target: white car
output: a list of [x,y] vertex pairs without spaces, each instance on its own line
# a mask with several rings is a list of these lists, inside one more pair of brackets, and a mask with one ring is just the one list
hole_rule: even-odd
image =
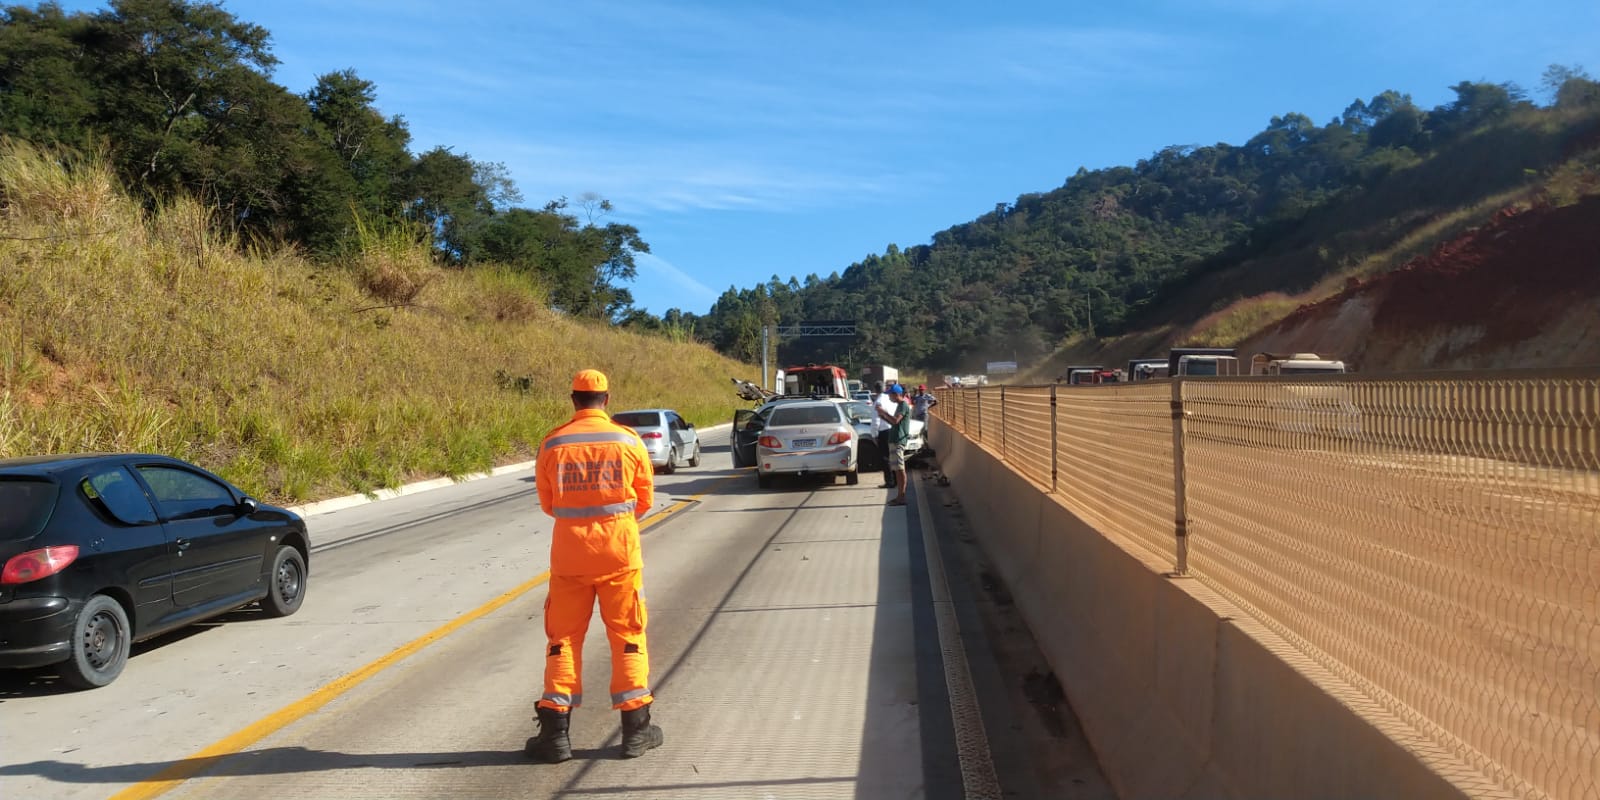
[[754,423],[757,435],[753,453],[759,486],[770,487],[774,474],[822,474],[843,475],[849,485],[859,483],[857,458],[860,439],[843,403],[833,400],[818,400],[782,404],[772,408],[765,418]]
[[640,435],[650,456],[652,465],[665,474],[671,474],[682,462],[693,468],[699,466],[701,458],[701,445],[694,425],[686,421],[675,411],[668,409],[645,409],[619,412],[612,415],[612,420],[617,424],[632,428]]
[[[756,451],[761,432],[775,409],[798,403],[835,403],[843,408],[847,419],[857,433],[857,468],[869,472],[880,471],[883,467],[882,455],[878,451],[874,420],[876,416],[875,408],[871,402],[838,398],[815,399],[803,397],[781,396],[768,401],[755,409],[736,410],[733,422],[731,454],[733,466],[737,468],[756,466]],[[907,461],[933,454],[926,445],[926,422],[912,419],[909,429],[910,436],[905,451]]]

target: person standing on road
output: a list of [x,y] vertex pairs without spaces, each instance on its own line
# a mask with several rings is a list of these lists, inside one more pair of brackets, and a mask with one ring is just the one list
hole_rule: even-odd
[[887,503],[892,506],[906,506],[906,490],[907,486],[905,448],[910,438],[910,424],[913,412],[911,405],[905,399],[905,389],[896,383],[890,390],[889,395],[893,404],[893,412],[878,411],[879,417],[890,425],[890,443],[886,465],[893,472],[898,490],[897,497]]
[[912,399],[914,411],[913,419],[926,422],[929,410],[938,404],[937,398],[927,391],[927,386],[923,384],[918,386]]
[[895,487],[894,474],[889,465],[889,453],[891,442],[891,426],[884,418],[884,414],[893,410],[894,404],[882,382],[875,382],[874,387],[875,396],[874,401],[876,412],[874,419],[874,428],[877,436],[878,450],[883,465],[884,481],[878,488],[891,488]]
[[662,730],[651,723],[646,628],[638,522],[654,503],[652,466],[646,448],[634,430],[613,423],[605,410],[609,400],[607,376],[594,369],[579,371],[572,384],[573,419],[546,435],[539,448],[535,477],[542,510],[555,519],[552,535],[549,584],[544,617],[548,644],[542,697],[536,705],[539,734],[526,742],[526,753],[542,762],[559,763],[573,758],[569,733],[570,711],[581,703],[581,650],[597,599],[612,653],[611,702],[622,713],[622,758],[636,757],[663,743]]

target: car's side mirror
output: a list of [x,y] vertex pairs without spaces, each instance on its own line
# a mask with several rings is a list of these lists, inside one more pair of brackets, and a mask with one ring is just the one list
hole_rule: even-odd
[[243,496],[237,506],[241,516],[251,516],[259,510],[259,504],[257,500],[248,496]]
[[694,429],[695,425],[691,422],[686,422],[686,428],[689,429]]

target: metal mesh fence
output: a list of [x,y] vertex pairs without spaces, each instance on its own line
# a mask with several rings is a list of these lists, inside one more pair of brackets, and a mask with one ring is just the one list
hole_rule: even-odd
[[1002,413],[1003,409],[1002,390],[997,387],[993,388],[980,389],[975,392],[978,398],[978,421],[977,432],[979,441],[992,445],[999,450],[1003,444]]
[[937,390],[935,394],[940,403],[934,408],[934,415],[958,431],[965,433],[967,429],[965,422],[965,413],[966,395],[960,392]]
[[1057,456],[1059,473],[1056,488],[1068,506],[1105,530],[1118,532],[1169,558],[1173,556],[1174,492],[1173,437],[1169,385],[1148,383],[1059,388],[1057,394]]
[[[1184,422],[1173,424],[1171,382],[1056,388],[1053,427],[1047,403],[1053,387],[1006,387],[1004,409],[998,387],[945,392],[936,414],[979,439],[1021,472],[1055,488],[1063,502],[1091,522],[1165,555],[1420,730],[1523,797],[1600,798],[1600,374],[1436,378],[1190,379],[1180,386]],[[1187,563],[1178,553],[1175,516],[1187,520]],[[1056,454],[1054,484],[1042,452]]]
[[1004,390],[1004,433],[1002,440],[1004,447],[1003,455],[1016,469],[1027,477],[1048,487],[1052,484],[1051,422],[1051,387],[1010,387]]
[[1191,571],[1401,715],[1526,797],[1600,797],[1600,485],[1593,440],[1600,418],[1600,381],[1385,381],[1199,382],[1183,386]]

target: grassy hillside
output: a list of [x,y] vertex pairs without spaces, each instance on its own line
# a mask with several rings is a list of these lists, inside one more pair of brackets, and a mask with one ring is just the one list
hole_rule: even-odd
[[[1223,252],[1163,289],[1160,299],[1135,319],[1128,334],[1112,337],[1070,337],[1043,363],[1021,377],[1021,382],[1051,381],[1066,364],[1095,363],[1114,365],[1139,356],[1162,355],[1173,345],[1236,346],[1279,324],[1299,309],[1333,297],[1358,282],[1392,272],[1489,223],[1505,209],[1571,205],[1600,192],[1600,113],[1593,108],[1570,110],[1529,110],[1476,132],[1290,224],[1257,232],[1244,244]],[[1365,371],[1382,371],[1391,367],[1380,359],[1357,366]],[[1514,264],[1502,276],[1509,285],[1519,279]],[[1323,355],[1350,358],[1351,352],[1330,352]]]
[[112,450],[160,452],[197,461],[271,501],[296,501],[391,486],[419,476],[460,475],[528,457],[545,431],[570,413],[566,383],[580,367],[597,367],[612,376],[613,407],[674,406],[699,425],[724,421],[735,402],[727,377],[758,372],[700,346],[573,321],[547,309],[541,289],[521,274],[498,269],[439,270],[425,242],[381,226],[363,231],[361,250],[336,267],[315,263],[290,250],[245,244],[219,226],[212,210],[184,198],[147,213],[126,196],[105,164],[91,159],[65,165],[23,145],[0,145],[0,455]]

